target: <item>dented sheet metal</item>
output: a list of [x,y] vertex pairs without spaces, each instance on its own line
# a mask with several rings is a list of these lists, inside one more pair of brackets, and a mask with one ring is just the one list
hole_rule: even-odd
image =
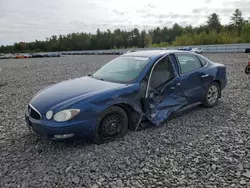
[[153,123],[157,126],[158,126],[162,123],[170,116],[172,112],[176,111],[185,106],[189,103],[188,102],[183,91],[178,83],[179,83],[179,80],[177,77],[164,87],[161,92],[157,94],[157,98],[154,92],[152,92],[149,96],[149,101],[151,105],[150,113],[147,114],[147,118]]
[[172,112],[174,112],[178,110],[187,104],[187,103],[185,98],[179,98],[178,100],[170,99],[172,98],[167,98],[154,108],[152,114],[150,114],[149,120],[150,120],[157,126],[158,126],[163,122],[170,116]]

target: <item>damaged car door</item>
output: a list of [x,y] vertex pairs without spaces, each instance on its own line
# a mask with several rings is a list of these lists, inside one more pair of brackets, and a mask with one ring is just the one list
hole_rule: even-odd
[[190,105],[191,104],[197,103],[203,100],[205,89],[204,85],[204,81],[205,79],[210,79],[211,81],[211,77],[207,74],[208,77],[206,78],[206,73],[203,73],[202,68],[202,64],[196,55],[189,54],[175,53],[175,56],[178,62],[178,64],[180,68],[180,75],[181,83],[182,83],[181,87]]
[[174,112],[178,110],[187,104],[186,98],[180,86],[181,84],[180,82],[181,80],[175,67],[174,63],[171,59],[169,55],[167,55],[157,61],[153,66],[150,73],[148,82],[146,92],[144,103],[147,109],[146,112],[146,117],[153,123],[157,125],[161,124],[164,121]]

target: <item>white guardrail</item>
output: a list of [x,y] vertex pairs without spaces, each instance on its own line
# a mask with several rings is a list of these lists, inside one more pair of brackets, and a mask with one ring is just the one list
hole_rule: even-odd
[[95,53],[93,54],[100,53],[112,53],[116,52],[118,53],[122,53],[126,52],[130,50],[137,50],[135,51],[142,50],[149,50],[164,49],[162,48],[169,49],[176,49],[180,48],[185,47],[202,48],[204,53],[245,53],[245,49],[248,48],[250,48],[250,43],[239,43],[235,44],[227,44],[209,45],[200,45],[182,46],[163,47],[153,48],[141,48],[131,49],[133,48],[125,49],[119,49],[101,50],[91,50],[73,51],[62,51],[57,53],[70,53],[74,54],[81,53]]

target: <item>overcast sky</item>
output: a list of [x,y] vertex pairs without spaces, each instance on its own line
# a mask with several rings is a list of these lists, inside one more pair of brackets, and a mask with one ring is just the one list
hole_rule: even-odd
[[242,11],[244,18],[250,17],[250,0],[170,0],[83,0],[0,0],[0,44],[4,45],[22,41],[29,42],[37,39],[42,40],[53,35],[66,34],[74,32],[94,32],[99,28],[102,30],[119,28],[128,30],[135,27],[142,29],[147,29],[166,26],[170,27],[176,22],[182,26],[189,25],[196,26],[205,23],[209,14],[215,12],[219,14],[221,19],[221,24],[229,23],[230,17],[235,9],[238,8]]

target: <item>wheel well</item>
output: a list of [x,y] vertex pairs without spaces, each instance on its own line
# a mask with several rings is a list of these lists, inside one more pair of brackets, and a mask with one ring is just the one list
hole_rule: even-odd
[[120,104],[116,104],[113,106],[117,106],[123,109],[126,113],[128,117],[129,123],[129,129],[132,130],[134,129],[138,122],[140,118],[140,116],[139,112],[138,112],[135,110],[134,109],[131,105],[124,103],[118,103]]

